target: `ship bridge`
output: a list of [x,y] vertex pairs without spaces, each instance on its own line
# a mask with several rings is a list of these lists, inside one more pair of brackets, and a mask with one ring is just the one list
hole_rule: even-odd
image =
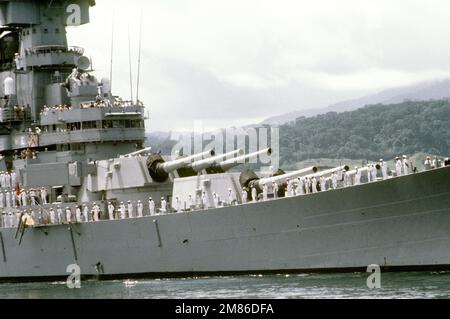
[[70,109],[60,110],[56,109],[44,110],[41,116],[39,142],[39,146],[46,146],[67,143],[103,142],[110,141],[141,141],[145,139],[144,115],[144,106],[127,106],[125,107],[113,106],[111,107],[94,107],[75,109]]

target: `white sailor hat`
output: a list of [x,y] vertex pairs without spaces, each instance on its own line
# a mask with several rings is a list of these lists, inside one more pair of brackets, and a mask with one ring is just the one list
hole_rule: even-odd
[[406,155],[403,155],[403,158],[407,158]]
[[354,169],[358,169],[358,165],[357,167],[356,165]]

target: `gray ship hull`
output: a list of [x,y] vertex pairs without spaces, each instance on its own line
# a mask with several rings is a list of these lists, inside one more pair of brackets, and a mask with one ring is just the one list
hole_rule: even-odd
[[52,226],[26,229],[21,245],[15,237],[16,229],[2,229],[0,241],[0,280],[34,280],[53,277],[67,277],[67,265],[78,264],[84,276],[118,277],[123,276],[174,276],[180,274],[259,272],[362,269],[371,264],[377,264],[383,267],[420,268],[440,268],[450,266],[450,167],[444,168],[368,184],[308,195],[195,212],[142,218],[81,224]]

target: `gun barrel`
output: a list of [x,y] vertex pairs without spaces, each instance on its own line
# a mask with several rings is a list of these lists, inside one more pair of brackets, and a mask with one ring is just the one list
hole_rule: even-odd
[[272,153],[272,149],[270,148],[266,148],[266,149],[252,153],[223,161],[218,164],[220,168],[224,171],[226,171],[234,167],[245,163],[246,160],[250,160],[255,159],[259,156],[264,155],[270,156]]
[[198,160],[206,158],[207,161],[210,157],[215,155],[215,153],[214,149],[211,149],[204,152],[190,156],[185,157],[177,159],[172,161],[161,163],[158,166],[158,170],[161,170],[165,172],[165,173],[169,173],[173,171],[181,168],[186,167]]
[[[367,173],[368,169],[368,167],[360,167],[362,168],[358,168],[358,170],[361,174],[366,173]],[[352,170],[347,172],[347,176],[352,176],[356,175],[357,171],[355,168],[354,170]]]
[[258,180],[258,185],[261,189],[262,188],[264,184],[274,183],[272,182],[282,183],[286,182],[287,179],[296,178],[298,177],[316,173],[318,171],[318,167],[312,166],[307,168],[288,173],[281,175],[271,177],[263,178]]
[[142,154],[148,152],[150,152],[152,148],[150,147],[146,147],[148,148],[145,148],[141,150],[131,153],[125,155],[122,157],[130,157]]
[[313,174],[306,175],[305,177],[311,178],[321,176],[328,178],[334,173],[338,173],[339,174],[338,178],[340,178],[343,176],[341,175],[340,175],[344,169],[347,173],[349,170],[349,166],[345,165],[344,165],[342,166],[341,166],[330,169],[323,171],[317,172]]
[[190,166],[195,172],[199,172],[205,169],[216,165],[220,162],[224,160],[224,158],[231,157],[233,157],[237,155],[242,155],[243,153],[243,149],[239,149],[228,153],[219,155],[205,159],[193,162]]

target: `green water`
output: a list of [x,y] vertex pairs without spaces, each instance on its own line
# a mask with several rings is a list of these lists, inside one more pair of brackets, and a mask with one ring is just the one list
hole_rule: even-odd
[[450,272],[407,272],[403,273],[381,273],[381,289],[369,289],[365,283],[369,274],[363,273],[268,275],[259,275],[220,277],[187,278],[179,279],[150,279],[103,281],[82,281],[80,289],[68,289],[65,282],[0,284],[0,299],[15,298],[81,298],[129,298],[136,299],[159,298],[175,298],[179,299],[192,298],[310,298],[399,298],[403,299],[416,298],[450,298]]

